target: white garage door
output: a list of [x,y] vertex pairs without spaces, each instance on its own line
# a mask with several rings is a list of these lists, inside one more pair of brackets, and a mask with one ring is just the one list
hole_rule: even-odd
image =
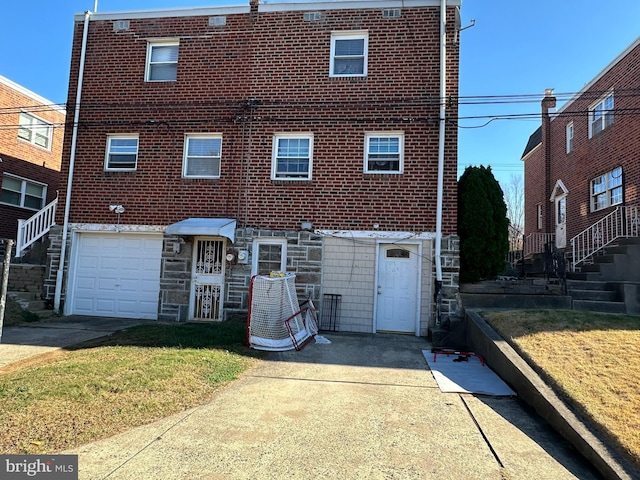
[[130,318],[157,319],[160,281],[160,268],[162,245],[162,236],[151,234],[128,234],[80,233],[73,278],[70,286],[73,290],[69,296],[71,301],[70,314]]

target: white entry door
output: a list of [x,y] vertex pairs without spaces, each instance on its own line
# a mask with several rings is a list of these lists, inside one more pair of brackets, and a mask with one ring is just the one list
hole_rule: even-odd
[[225,264],[225,241],[221,239],[205,238],[196,238],[194,246],[193,268],[191,297],[191,320],[222,320],[222,306]]
[[376,331],[385,331],[407,333],[416,333],[417,329],[419,290],[419,266],[418,245],[380,244],[378,252],[377,298],[376,313]]
[[556,222],[556,248],[565,248],[567,243],[566,234],[566,194],[555,198]]

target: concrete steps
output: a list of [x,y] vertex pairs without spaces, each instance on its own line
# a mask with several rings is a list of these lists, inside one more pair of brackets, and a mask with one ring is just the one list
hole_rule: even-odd
[[7,292],[7,296],[18,303],[22,309],[36,315],[41,319],[49,318],[55,316],[53,309],[49,307],[49,302],[41,299],[40,292],[28,292],[22,291],[20,292]]

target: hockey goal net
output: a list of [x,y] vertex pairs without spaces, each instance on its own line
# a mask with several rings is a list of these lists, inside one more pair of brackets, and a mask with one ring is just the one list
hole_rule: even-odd
[[259,275],[252,277],[250,286],[247,337],[247,344],[254,349],[272,351],[300,350],[318,333],[315,308],[310,298],[300,306],[295,289],[295,274],[276,273],[269,276]]

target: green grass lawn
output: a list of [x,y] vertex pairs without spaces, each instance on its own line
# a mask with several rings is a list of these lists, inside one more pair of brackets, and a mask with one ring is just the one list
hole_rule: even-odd
[[5,369],[0,376],[0,423],[3,427],[3,434],[0,438],[0,451],[6,454],[30,454],[55,452],[116,434],[207,402],[220,387],[237,378],[256,361],[257,352],[244,347],[245,323],[240,320],[212,324],[145,325],[131,328],[111,336],[66,350],[60,350]]

